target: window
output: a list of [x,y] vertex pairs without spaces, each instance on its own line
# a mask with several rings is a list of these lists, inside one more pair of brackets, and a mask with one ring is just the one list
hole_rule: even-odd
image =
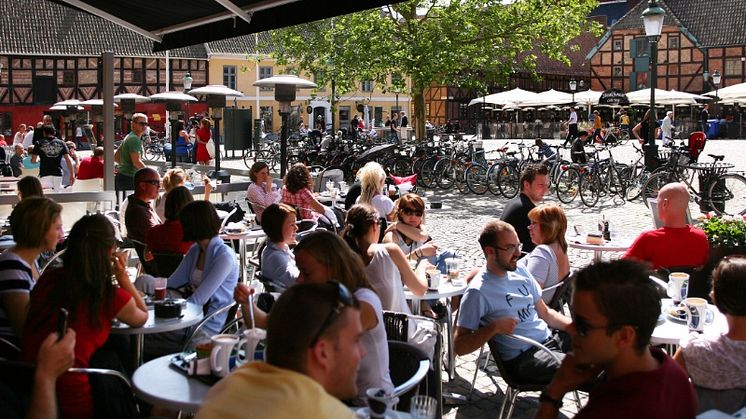
[[622,77],[623,75],[623,71],[621,66],[614,66],[613,69],[613,77]]
[[367,81],[363,81],[361,85],[361,90],[364,92],[372,92],[373,90],[373,81],[371,80],[365,80]]
[[679,36],[675,35],[669,35],[668,38],[668,49],[678,49],[679,47]]
[[260,118],[262,119],[264,126],[264,133],[273,132],[273,106],[260,106]]
[[350,123],[350,106],[340,106],[339,109],[339,116],[340,128],[348,128]]
[[64,70],[63,73],[63,85],[74,85],[75,83],[75,71],[73,70]]
[[649,40],[645,37],[638,37],[634,39],[636,50],[636,57],[645,57],[649,56]]
[[743,72],[743,61],[741,61],[741,58],[729,58],[725,62],[724,76],[741,76]]
[[612,42],[612,50],[615,51],[619,51],[623,50],[623,38],[614,38]]
[[[259,68],[259,77],[260,81],[262,79],[269,78],[273,76],[273,68],[268,66],[262,66],[260,67]],[[269,87],[268,87],[263,87],[259,89],[263,91],[269,91],[273,89]]]
[[141,69],[135,69],[131,70],[131,78],[133,83],[142,83],[143,81],[143,70]]
[[223,65],[223,84],[231,89],[236,89],[236,66]]
[[374,107],[374,112],[375,126],[380,127],[384,126],[383,125],[383,107],[377,107]]

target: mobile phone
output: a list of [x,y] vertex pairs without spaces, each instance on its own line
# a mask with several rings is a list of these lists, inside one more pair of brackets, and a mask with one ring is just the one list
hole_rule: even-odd
[[68,317],[69,313],[67,309],[63,308],[60,308],[57,321],[57,329],[58,337],[57,341],[60,341],[65,335],[67,331],[68,325]]

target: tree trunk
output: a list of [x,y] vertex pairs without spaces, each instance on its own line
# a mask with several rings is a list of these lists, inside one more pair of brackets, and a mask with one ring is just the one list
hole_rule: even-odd
[[415,108],[414,121],[412,122],[415,127],[416,138],[418,142],[427,140],[426,135],[425,123],[426,121],[425,114],[425,110],[424,89],[418,88],[417,90],[412,92],[413,93]]

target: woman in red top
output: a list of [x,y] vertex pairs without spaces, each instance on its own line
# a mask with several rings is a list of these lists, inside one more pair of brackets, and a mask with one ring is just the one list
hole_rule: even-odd
[[[115,254],[116,243],[112,224],[101,213],[82,217],[73,227],[67,241],[67,249],[63,257],[64,267],[46,271],[31,292],[28,317],[22,341],[22,360],[32,362],[36,359],[38,350],[45,338],[56,329],[60,309],[65,308],[69,313],[68,326],[76,331],[75,367],[88,367],[91,357],[108,339],[111,328],[111,322],[115,318],[128,325],[135,327],[144,326],[148,316],[148,310],[141,296],[135,289],[126,272],[126,259],[123,254]],[[95,410],[88,375],[79,373],[64,373],[57,381],[59,405],[63,418],[93,418],[98,409],[99,401]],[[116,278],[117,286],[112,282],[112,276]],[[102,407],[108,401],[101,401]]]
[[183,186],[178,186],[170,191],[166,196],[165,205],[165,223],[151,227],[148,231],[146,240],[148,252],[157,253],[175,253],[186,254],[194,241],[184,242],[182,225],[179,219],[179,214],[184,206],[193,201],[193,198],[189,190]]
[[196,153],[197,163],[202,164],[208,164],[211,159],[208,152],[206,147],[211,137],[211,122],[208,118],[203,118],[200,123],[201,127],[196,131],[197,139],[197,151]]

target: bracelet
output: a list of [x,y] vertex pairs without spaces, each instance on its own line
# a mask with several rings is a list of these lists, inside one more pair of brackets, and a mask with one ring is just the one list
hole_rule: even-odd
[[416,257],[420,258],[422,257],[422,253],[421,250],[417,249],[416,251],[415,249],[415,256],[418,256]]
[[561,399],[559,400],[552,398],[548,393],[546,389],[541,392],[539,397],[539,401],[543,403],[547,403],[559,410],[563,405],[563,401]]

